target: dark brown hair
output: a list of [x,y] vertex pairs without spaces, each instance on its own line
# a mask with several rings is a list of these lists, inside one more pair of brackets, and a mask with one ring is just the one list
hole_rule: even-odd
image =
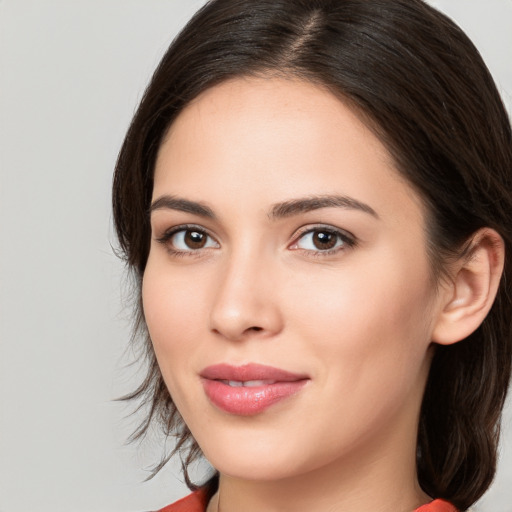
[[421,195],[428,211],[429,253],[435,275],[438,279],[448,258],[460,254],[461,248],[474,232],[485,225],[495,229],[505,241],[507,261],[496,301],[480,328],[462,342],[436,348],[422,406],[418,438],[417,466],[420,485],[429,496],[445,498],[464,511],[486,491],[495,473],[500,418],[510,378],[512,354],[512,301],[509,282],[512,270],[512,140],[509,120],[493,81],[476,48],[452,21],[420,0],[212,0],[197,13],[171,45],[154,74],[132,122],[119,155],[114,178],[113,195],[114,218],[120,246],[135,277],[137,298],[135,334],[142,335],[148,366],[146,379],[127,399],[139,399],[150,408],[135,437],[143,436],[155,419],[167,435],[178,435],[178,449],[184,454],[184,470],[201,452],[177,412],[159,371],[145,325],[140,300],[140,286],[148,256],[150,242],[149,207],[151,199],[155,158],[164,134],[185,106],[206,89],[235,76],[291,75],[326,87],[352,106],[381,139],[395,159],[398,170]]

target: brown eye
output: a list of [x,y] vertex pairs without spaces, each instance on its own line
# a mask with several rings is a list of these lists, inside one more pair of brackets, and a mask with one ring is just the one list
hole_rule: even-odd
[[196,231],[190,230],[186,230],[184,237],[184,242],[188,248],[193,249],[199,249],[203,248],[206,244],[207,240],[207,234]]
[[334,248],[338,240],[338,236],[334,233],[326,231],[314,231],[312,238],[312,242],[316,249],[321,250],[326,250]]
[[191,227],[189,228],[185,228],[179,229],[161,239],[161,242],[169,245],[174,250],[181,252],[191,252],[208,248],[218,248],[219,246],[217,242],[209,235],[204,231]]
[[291,249],[300,249],[320,254],[323,253],[330,254],[330,251],[339,249],[342,250],[346,248],[353,247],[356,243],[354,237],[344,231],[340,231],[335,229],[331,229],[318,227],[303,233],[291,247]]

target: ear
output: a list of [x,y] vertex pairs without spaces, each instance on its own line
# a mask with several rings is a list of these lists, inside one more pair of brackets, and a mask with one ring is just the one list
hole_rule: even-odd
[[503,239],[495,230],[488,228],[482,228],[473,235],[464,256],[456,263],[450,273],[451,279],[440,291],[440,311],[432,335],[432,341],[439,344],[446,345],[455,343],[467,337],[478,328],[489,312],[496,296],[504,264],[505,249]]

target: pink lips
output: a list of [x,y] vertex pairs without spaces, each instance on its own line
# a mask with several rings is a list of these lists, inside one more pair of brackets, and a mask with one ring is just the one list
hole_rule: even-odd
[[226,364],[219,364],[205,368],[200,374],[206,395],[213,404],[228,413],[240,415],[253,415],[262,412],[272,405],[298,392],[306,383],[310,379],[305,375],[296,374],[280,369],[258,364],[249,364],[237,367]]

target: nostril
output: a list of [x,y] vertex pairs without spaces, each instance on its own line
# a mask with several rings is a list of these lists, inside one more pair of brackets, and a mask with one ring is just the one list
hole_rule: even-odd
[[261,327],[254,326],[252,327],[251,327],[247,330],[258,332],[263,330],[263,328]]

